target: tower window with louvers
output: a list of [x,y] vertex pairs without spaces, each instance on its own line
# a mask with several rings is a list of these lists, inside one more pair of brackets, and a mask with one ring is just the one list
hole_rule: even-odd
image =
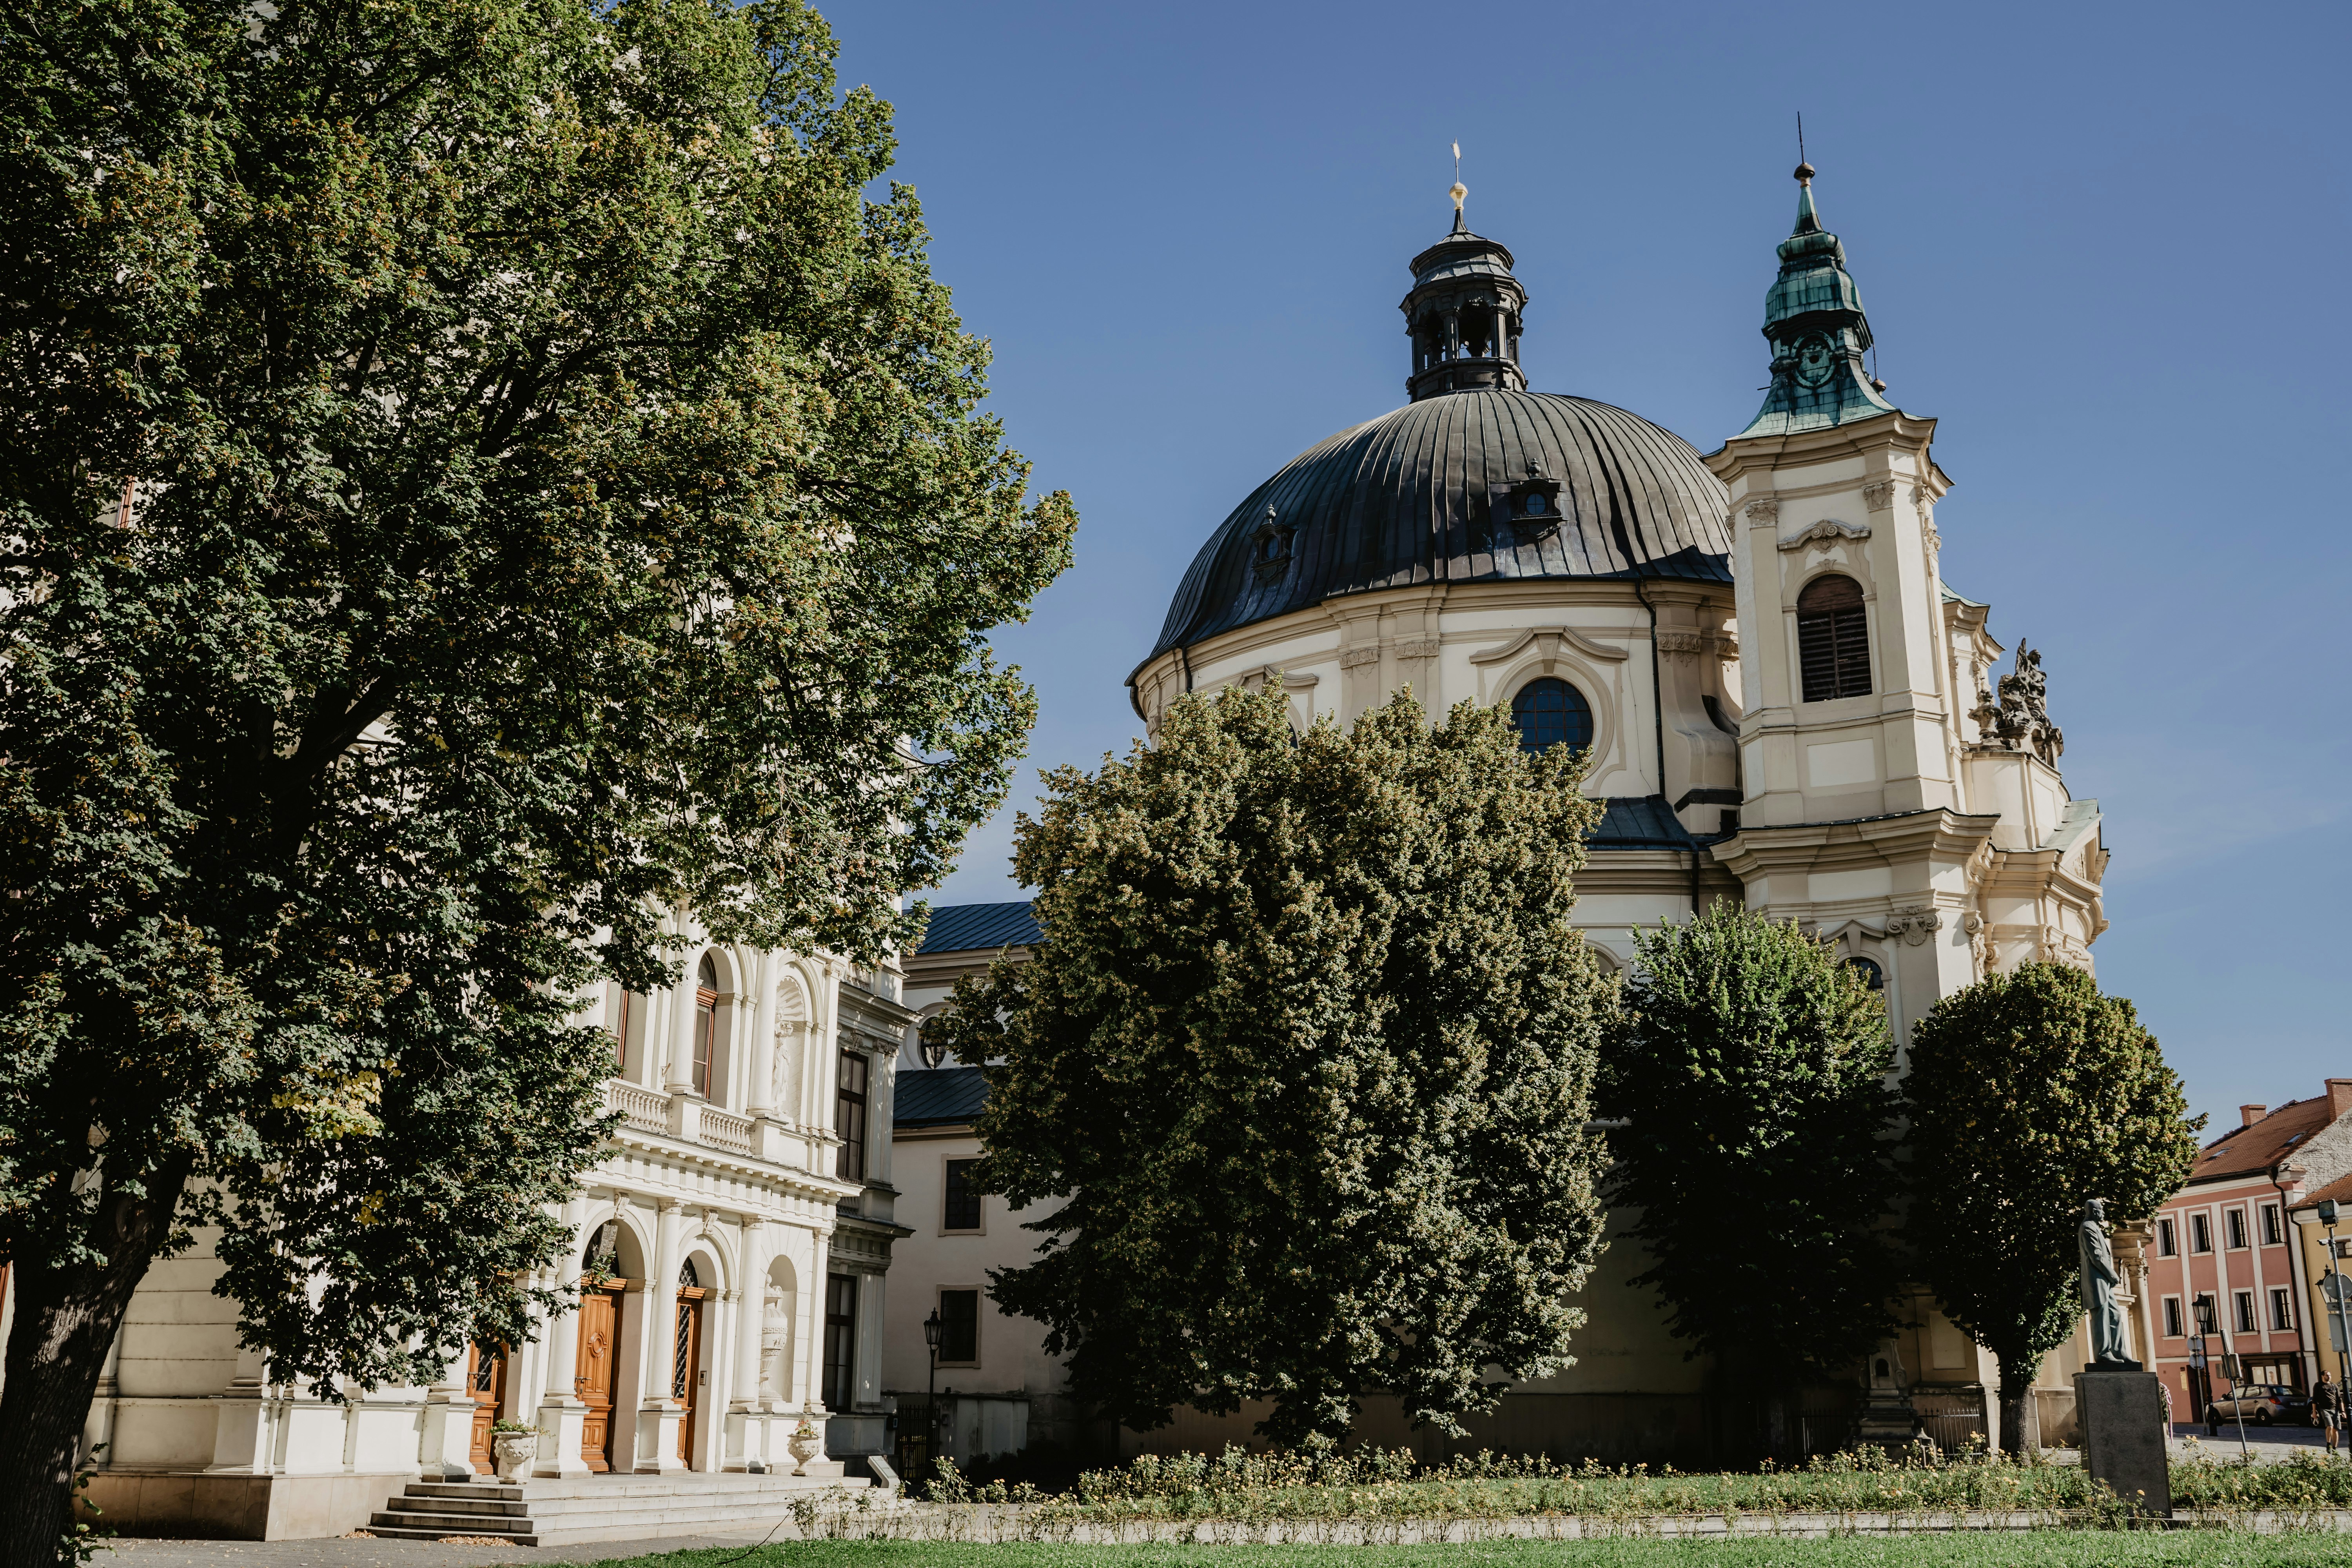
[[1867,694],[1872,690],[1865,607],[1861,585],[1848,576],[1833,574],[1816,578],[1802,590],[1798,600],[1798,634],[1803,701],[1817,701]]

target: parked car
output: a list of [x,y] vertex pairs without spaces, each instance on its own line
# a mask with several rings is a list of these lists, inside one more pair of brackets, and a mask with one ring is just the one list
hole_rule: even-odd
[[2210,1402],[2203,1415],[2210,1431],[2242,1418],[2249,1425],[2309,1425],[2311,1417],[2311,1396],[2307,1393],[2282,1384],[2247,1384],[2236,1389],[2234,1397],[2225,1396]]

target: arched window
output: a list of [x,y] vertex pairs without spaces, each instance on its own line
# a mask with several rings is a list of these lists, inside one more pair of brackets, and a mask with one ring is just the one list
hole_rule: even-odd
[[1834,574],[1816,578],[1802,590],[1796,604],[1803,701],[1817,701],[1867,694],[1872,691],[1865,610],[1862,587],[1851,577]]
[[702,1286],[694,1260],[688,1258],[682,1264],[677,1282],[683,1286],[698,1289]]
[[693,1086],[695,1092],[708,1098],[710,1092],[711,1068],[715,1046],[716,1006],[718,1000],[718,974],[712,959],[707,954],[701,959],[697,976],[696,1012],[693,1040]]
[[1535,752],[1562,742],[1578,751],[1591,747],[1593,736],[1593,720],[1589,703],[1575,688],[1558,679],[1541,678],[1522,687],[1513,700],[1512,713],[1522,748]]
[[1885,983],[1883,971],[1876,962],[1869,958],[1857,956],[1844,960],[1845,966],[1853,971],[1867,989],[1875,992],[1883,990]]

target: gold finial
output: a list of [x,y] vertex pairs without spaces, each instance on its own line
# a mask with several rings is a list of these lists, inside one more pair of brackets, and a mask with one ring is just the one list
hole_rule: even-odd
[[1467,192],[1466,187],[1459,179],[1461,153],[1459,143],[1456,140],[1452,145],[1454,165],[1454,180],[1449,192],[1458,214],[1462,209]]

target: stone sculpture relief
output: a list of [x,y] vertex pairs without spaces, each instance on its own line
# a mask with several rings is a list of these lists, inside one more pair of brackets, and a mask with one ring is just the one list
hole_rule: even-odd
[[1979,729],[1979,744],[2032,752],[2053,767],[2063,752],[2063,731],[2050,721],[2046,707],[2047,681],[2042,668],[2042,654],[2020,641],[2014,672],[2000,678],[1998,700],[1980,683],[1976,705],[1970,715]]

